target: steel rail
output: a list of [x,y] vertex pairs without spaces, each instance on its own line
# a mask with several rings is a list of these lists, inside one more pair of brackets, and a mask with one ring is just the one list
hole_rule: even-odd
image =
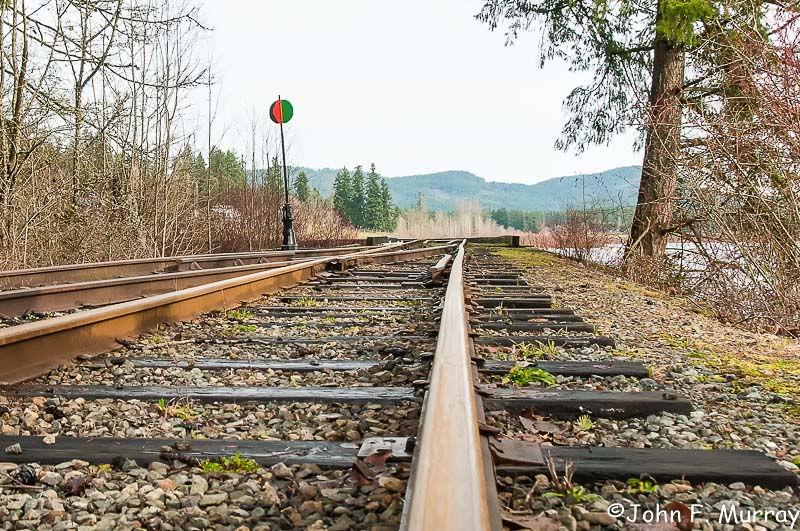
[[[249,273],[271,269],[313,259],[301,258],[292,261],[276,262],[171,273],[164,273],[39,287],[4,291],[0,291],[0,317],[17,318],[30,311],[44,312],[61,311],[79,308],[83,306],[100,306],[133,300],[146,296],[154,296]],[[379,263],[383,255],[375,250],[373,263]],[[389,254],[390,258],[399,256],[397,251]]]
[[[133,337],[161,323],[187,320],[210,311],[234,308],[245,302],[256,300],[267,294],[304,282],[325,269],[327,265],[335,260],[370,260],[369,255],[376,254],[379,262],[392,261],[391,253],[384,252],[414,245],[419,242],[400,243],[331,258],[327,257],[219,281],[169,293],[40,321],[14,326],[0,331],[0,383],[8,384],[17,383],[38,376],[59,365],[69,363],[77,356],[91,357],[118,348],[120,338]],[[442,246],[397,252],[394,260],[437,255],[442,252]]]
[[292,251],[259,251],[240,253],[229,253],[149,258],[76,264],[27,269],[0,271],[0,288],[5,290],[18,288],[99,280],[118,277],[129,277],[154,273],[183,271],[213,267],[220,267],[283,261],[289,258],[305,258],[332,255],[345,252],[355,252],[369,248],[365,246],[322,249],[311,249]]
[[306,258],[296,260],[179,272],[154,274],[57,285],[52,285],[6,291],[0,291],[0,316],[13,318],[21,316],[30,311],[43,312],[64,311],[87,306],[102,306],[170,292],[259,271],[272,269],[311,260]]
[[407,504],[401,528],[407,531],[466,531],[471,530],[490,531],[492,527],[487,495],[484,461],[478,424],[478,413],[475,397],[469,344],[467,315],[465,306],[463,269],[465,241],[461,241],[452,266],[445,298],[430,380],[430,386],[424,403],[421,430],[407,492]]

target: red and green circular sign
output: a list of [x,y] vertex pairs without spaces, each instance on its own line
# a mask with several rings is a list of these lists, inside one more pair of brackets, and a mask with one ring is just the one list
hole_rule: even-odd
[[272,104],[270,108],[270,117],[273,122],[280,124],[289,122],[293,115],[293,108],[291,104],[288,100],[282,100],[280,98]]

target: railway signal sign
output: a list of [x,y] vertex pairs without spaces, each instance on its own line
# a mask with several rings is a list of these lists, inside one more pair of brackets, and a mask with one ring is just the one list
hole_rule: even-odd
[[287,100],[282,100],[279,96],[278,100],[273,103],[270,108],[270,117],[273,122],[279,124],[288,123],[293,116],[293,105]]
[[285,147],[284,142],[283,124],[289,121],[293,115],[293,108],[291,104],[288,100],[282,100],[280,96],[270,107],[269,113],[271,120],[275,123],[280,125],[280,131],[283,165],[283,171],[285,190],[285,202],[283,211],[283,237],[282,250],[295,250],[298,246],[293,228],[293,218],[291,206],[289,198],[289,186],[288,169],[286,165]]

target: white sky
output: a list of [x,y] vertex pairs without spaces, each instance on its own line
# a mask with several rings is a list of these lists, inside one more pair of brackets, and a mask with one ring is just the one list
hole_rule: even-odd
[[[587,76],[569,72],[565,65],[549,64],[542,70],[537,67],[538,37],[528,33],[516,45],[506,48],[504,32],[493,32],[473,18],[480,8],[480,0],[407,0],[391,2],[370,0],[206,0],[204,20],[214,28],[210,41],[213,52],[217,113],[213,133],[214,142],[241,150],[247,145],[247,122],[255,109],[264,112],[279,93],[293,104],[296,113],[287,130],[291,143],[291,163],[317,168],[376,163],[380,174],[394,176],[448,170],[466,170],[493,181],[532,183],[548,178],[641,163],[641,155],[633,151],[633,134],[619,136],[610,146],[592,147],[579,156],[552,148],[564,122],[562,102],[571,89]],[[195,100],[193,108],[200,122],[205,121],[207,103]]]

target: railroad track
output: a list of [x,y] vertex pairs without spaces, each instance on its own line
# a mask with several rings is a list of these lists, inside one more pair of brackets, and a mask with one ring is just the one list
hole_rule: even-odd
[[125,277],[133,277],[157,273],[171,273],[237,266],[281,262],[294,259],[312,258],[322,256],[334,256],[341,253],[362,251],[369,247],[363,246],[349,246],[349,247],[314,249],[303,249],[292,251],[259,251],[239,253],[206,254],[100,262],[14,270],[0,271],[0,290],[7,290],[101,280]]
[[[0,371],[10,384],[3,393],[1,448],[6,449],[0,474],[0,510],[7,528],[75,524],[111,529],[133,526],[188,529],[253,527],[331,529],[456,529],[547,528],[521,510],[543,475],[574,466],[574,479],[589,483],[599,479],[742,483],[775,489],[797,484],[797,477],[758,452],[551,445],[558,423],[584,415],[596,419],[691,414],[692,402],[669,390],[584,390],[583,379],[649,379],[647,366],[613,358],[614,342],[570,309],[556,307],[545,286],[528,285],[523,271],[492,255],[487,248],[447,242],[434,248],[415,242],[309,260],[134,301],[9,328],[0,332]],[[580,521],[599,528],[618,524],[586,510]],[[608,360],[582,361],[581,351],[608,352]]]

